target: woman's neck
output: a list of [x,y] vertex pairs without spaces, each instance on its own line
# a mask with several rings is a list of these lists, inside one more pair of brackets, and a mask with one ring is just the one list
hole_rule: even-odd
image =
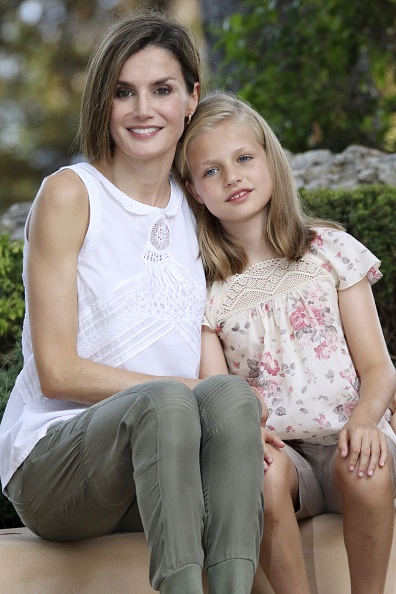
[[149,162],[129,160],[125,161],[119,158],[114,158],[110,161],[106,162],[98,162],[98,161],[91,163],[121,191],[128,196],[139,202],[152,206],[163,208],[167,207],[170,197],[170,186],[169,181],[170,165],[160,162]]

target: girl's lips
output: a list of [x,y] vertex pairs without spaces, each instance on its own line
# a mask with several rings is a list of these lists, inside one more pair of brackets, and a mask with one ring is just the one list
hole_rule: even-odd
[[240,191],[234,193],[229,197],[227,201],[230,202],[239,202],[244,200],[248,195],[251,191],[250,189],[245,189],[241,190],[238,190]]

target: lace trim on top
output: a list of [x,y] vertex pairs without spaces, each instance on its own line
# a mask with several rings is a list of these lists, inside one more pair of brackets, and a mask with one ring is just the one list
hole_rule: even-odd
[[223,294],[223,298],[217,313],[217,318],[220,323],[230,316],[245,311],[250,308],[256,307],[268,302],[275,297],[285,296],[293,290],[304,285],[309,282],[321,279],[329,279],[330,275],[323,266],[306,258],[304,258],[297,262],[291,262],[282,257],[257,263],[241,274],[234,275],[227,282]]
[[86,312],[81,312],[79,322],[78,353],[83,357],[92,358],[106,347],[119,341],[118,348],[109,349],[110,359],[106,359],[106,363],[114,364],[114,356],[119,362],[142,351],[160,337],[178,326],[180,334],[188,335],[188,342],[198,349],[200,338],[200,326],[196,321],[202,319],[205,300],[205,289],[195,282],[190,273],[174,260],[169,250],[171,235],[168,224],[162,216],[150,228],[143,258],[146,269],[124,282],[109,295],[100,300]]

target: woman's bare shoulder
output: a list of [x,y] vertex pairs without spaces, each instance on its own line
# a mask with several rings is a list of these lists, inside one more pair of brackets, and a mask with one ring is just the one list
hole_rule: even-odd
[[89,220],[89,205],[87,189],[82,181],[76,173],[68,168],[52,174],[44,179],[33,205],[32,214],[29,227],[34,228],[43,229],[48,226],[59,229],[60,227],[67,228],[73,227],[78,236],[84,235],[86,231]]

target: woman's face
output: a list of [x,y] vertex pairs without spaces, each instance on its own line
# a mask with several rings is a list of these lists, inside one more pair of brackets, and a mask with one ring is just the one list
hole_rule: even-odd
[[122,67],[115,91],[110,117],[110,132],[115,145],[114,157],[122,156],[129,158],[143,160],[169,158],[172,162],[177,142],[182,134],[187,116],[195,111],[198,100],[199,83],[197,83],[191,96],[187,90],[180,64],[176,58],[167,50],[154,46],[150,46],[129,57]]

